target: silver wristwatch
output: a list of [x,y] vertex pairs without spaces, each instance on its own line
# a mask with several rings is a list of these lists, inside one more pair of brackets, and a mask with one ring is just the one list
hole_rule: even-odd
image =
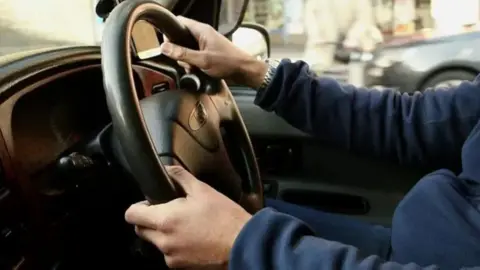
[[277,68],[280,63],[280,61],[272,59],[266,59],[265,61],[268,65],[268,69],[263,81],[259,89],[256,90],[259,92],[260,92],[266,89],[270,84],[276,72]]

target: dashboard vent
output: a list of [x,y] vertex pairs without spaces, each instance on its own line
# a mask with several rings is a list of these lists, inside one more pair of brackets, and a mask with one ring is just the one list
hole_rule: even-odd
[[163,82],[159,84],[158,84],[154,86],[153,85],[152,94],[154,94],[162,92],[169,90],[169,83],[167,82]]

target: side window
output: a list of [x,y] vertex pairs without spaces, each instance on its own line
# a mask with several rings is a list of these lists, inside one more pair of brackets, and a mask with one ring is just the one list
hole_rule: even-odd
[[[344,42],[347,41],[349,47],[368,47],[371,51],[376,44],[382,41],[380,30],[375,23],[375,9],[373,0],[250,0],[248,11],[245,17],[245,22],[253,22],[264,26],[269,31],[271,39],[271,58],[289,58],[293,60],[306,60],[317,72],[327,72],[332,69],[336,69],[341,64],[336,58],[336,54],[341,52]],[[368,34],[364,32],[371,32],[374,34]]]
[[[393,84],[388,78],[386,70],[394,63],[407,60],[399,50],[394,51],[393,47],[422,39],[429,38],[440,32],[460,33],[466,29],[476,29],[480,21],[479,2],[475,0],[464,0],[461,5],[455,2],[439,0],[250,0],[248,10],[243,22],[259,24],[266,28],[271,39],[271,58],[281,59],[302,60],[308,63],[316,73],[333,77],[342,82],[369,87],[382,87],[387,86],[401,89],[400,82]],[[458,16],[451,13],[452,8],[458,10]],[[387,65],[376,65],[387,62]],[[257,42],[252,39],[251,44]]]

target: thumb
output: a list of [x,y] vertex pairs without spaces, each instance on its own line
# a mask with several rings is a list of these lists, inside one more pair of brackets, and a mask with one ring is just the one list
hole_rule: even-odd
[[181,186],[184,191],[187,195],[192,193],[194,190],[195,185],[196,185],[199,180],[195,178],[192,174],[180,166],[165,166],[166,170],[171,179]]
[[169,42],[165,42],[161,45],[160,49],[163,54],[175,60],[184,62],[202,69],[206,68],[207,64],[207,55],[205,52],[189,49]]

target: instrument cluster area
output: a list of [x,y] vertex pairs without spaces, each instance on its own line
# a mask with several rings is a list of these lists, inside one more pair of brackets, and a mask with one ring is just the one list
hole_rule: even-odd
[[52,162],[63,152],[81,140],[98,133],[101,129],[109,123],[110,119],[102,86],[102,75],[100,69],[95,68],[87,70],[58,79],[20,97],[13,108],[11,124],[15,157],[22,166],[22,170],[33,173]]
[[[23,173],[30,174],[35,173],[53,162],[64,152],[79,142],[90,139],[101,131],[111,121],[104,92],[102,72],[100,66],[93,66],[50,81],[24,94],[16,101],[11,114],[11,138],[15,160],[20,166]],[[134,66],[134,78],[139,99],[146,97],[159,92],[175,88],[175,72],[164,73],[159,71],[141,66]]]

